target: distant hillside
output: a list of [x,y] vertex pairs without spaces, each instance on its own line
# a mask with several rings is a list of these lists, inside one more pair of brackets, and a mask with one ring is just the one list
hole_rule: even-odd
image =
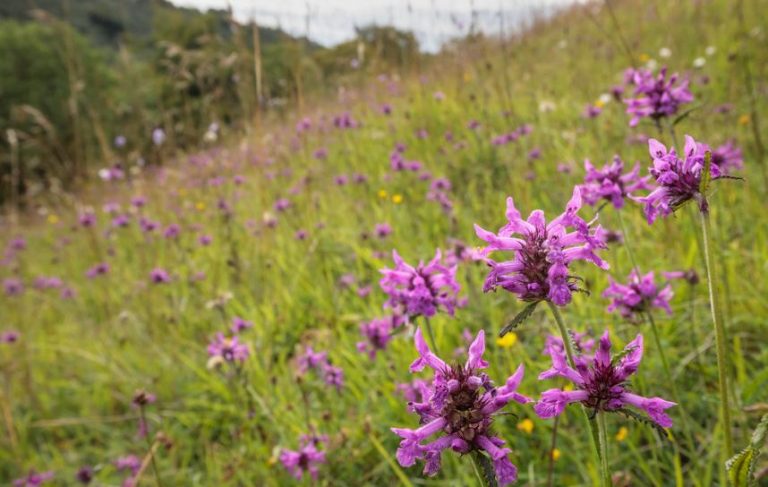
[[[203,13],[197,10],[177,7],[164,0],[1,0],[0,5],[0,19],[34,20],[34,10],[42,10],[70,23],[94,43],[99,46],[116,47],[121,39],[133,39],[137,41],[147,41],[153,38],[154,20],[159,10],[189,17],[191,21],[206,17],[216,25],[220,35],[228,37],[231,32],[228,13],[222,10],[213,10]],[[261,27],[259,31],[262,44],[274,43],[291,36],[280,29]],[[318,49],[319,45],[309,42],[309,48]]]

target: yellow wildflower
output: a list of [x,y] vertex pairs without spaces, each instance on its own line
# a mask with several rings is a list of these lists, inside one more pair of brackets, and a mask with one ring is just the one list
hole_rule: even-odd
[[741,125],[746,125],[750,123],[750,117],[748,114],[744,114],[739,117],[738,122]]
[[517,335],[513,332],[510,332],[503,336],[504,337],[497,338],[496,343],[498,346],[506,348],[512,347],[516,343],[518,339]]
[[551,451],[551,456],[554,461],[556,461],[560,458],[561,454],[560,450],[556,448]]
[[615,437],[616,441],[621,442],[623,442],[628,436],[628,430],[626,427],[622,426],[618,431]]
[[381,188],[378,192],[378,197],[382,199],[384,199],[386,198],[388,194],[386,190],[382,189]]
[[520,421],[517,425],[517,429],[524,432],[528,434],[531,434],[534,429],[534,425],[533,421],[527,418]]
[[403,196],[399,194],[394,194],[392,197],[392,201],[393,203],[398,204],[402,203],[403,199]]

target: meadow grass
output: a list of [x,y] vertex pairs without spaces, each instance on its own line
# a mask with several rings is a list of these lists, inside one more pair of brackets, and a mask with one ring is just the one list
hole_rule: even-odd
[[[409,333],[401,333],[373,360],[356,350],[360,323],[384,314],[379,269],[391,266],[390,251],[395,248],[409,262],[431,259],[436,248],[451,249],[454,240],[479,247],[472,223],[495,229],[503,224],[504,199],[511,194],[524,215],[539,207],[550,216],[559,214],[584,174],[583,159],[601,165],[618,153],[625,162],[649,165],[647,144],[630,142],[640,132],[673,146],[672,135],[647,122],[630,129],[622,102],[608,101],[598,117],[586,120],[580,113],[621,80],[623,69],[653,60],[691,77],[696,109],[675,127],[678,140],[686,133],[715,146],[733,137],[744,151],[743,180],[718,181],[711,197],[713,261],[722,295],[735,450],[744,447],[768,402],[765,338],[768,327],[768,252],[764,169],[751,127],[766,113],[766,2],[715,0],[706,2],[627,1],[614,4],[615,23],[606,7],[576,7],[505,42],[482,40],[458,44],[413,77],[385,76],[281,124],[259,127],[250,137],[169,161],[127,181],[106,183],[48,206],[48,215],[2,231],[3,244],[24,235],[28,247],[5,262],[0,278],[21,277],[27,289],[19,296],[0,296],[0,331],[14,329],[22,335],[15,344],[0,344],[3,432],[0,442],[0,480],[20,477],[31,468],[55,471],[58,484],[70,486],[80,465],[96,466],[99,484],[116,486],[124,477],[111,462],[130,453],[143,459],[156,440],[157,481],[150,466],[142,472],[141,485],[289,485],[295,482],[278,461],[279,448],[297,449],[299,435],[313,431],[330,436],[319,485],[470,485],[477,480],[468,458],[446,454],[438,477],[423,479],[419,466],[403,469],[394,458],[399,439],[388,428],[417,425],[395,385],[413,380],[407,366],[417,356]],[[606,417],[610,468],[617,485],[724,485],[716,358],[706,283],[674,282],[673,315],[654,314],[672,378],[668,378],[648,324],[629,322],[605,311],[608,301],[600,296],[610,275],[622,282],[632,268],[629,244],[641,271],[695,270],[705,276],[699,223],[691,206],[649,227],[638,204],[623,209],[626,245],[613,244],[602,256],[612,265],[608,274],[586,265],[576,267],[591,295],[577,295],[563,313],[569,329],[598,336],[606,328],[621,347],[640,332],[647,336],[644,361],[632,384],[636,391],[668,398],[678,394],[680,406],[669,411],[676,423],[665,439],[654,430],[617,414]],[[482,293],[483,263],[460,263],[458,277],[468,304],[452,318],[441,314],[432,319],[435,340],[445,359],[465,344],[461,331],[486,330],[490,376],[501,381],[523,362],[527,373],[519,392],[533,397],[554,384],[538,383],[536,376],[551,365],[543,350],[546,335],[558,333],[553,317],[543,305],[517,330],[515,343],[498,344],[494,336],[524,305],[508,292]],[[553,485],[597,485],[599,473],[580,412],[571,408],[557,421],[539,419],[530,407],[509,406],[493,425],[497,434],[508,442],[523,485],[546,485],[554,437]],[[239,334],[252,353],[241,367],[208,368],[206,346],[217,331],[227,334],[233,317],[248,319],[256,326]],[[388,159],[397,142],[406,144],[405,158],[422,162],[425,172],[450,179],[451,212],[426,197],[430,183],[411,171],[392,172]],[[344,386],[336,391],[311,373],[299,378],[295,361],[305,345],[328,352],[332,363],[344,369]],[[136,434],[140,410],[130,405],[136,389],[155,393],[158,401],[145,407],[150,445]],[[73,299],[61,299],[57,290],[34,290],[38,276],[57,276],[76,292]],[[115,201],[132,217],[127,228],[113,228],[101,205]],[[533,133],[503,146],[491,145],[491,138],[529,123]],[[604,207],[599,220],[607,229],[622,230],[616,211]],[[348,111],[360,127],[334,129],[332,117]],[[89,206],[96,210],[96,226],[83,229],[77,218]],[[171,273],[171,283],[153,284],[148,276],[157,266]],[[741,73],[748,62],[758,95],[751,100]],[[147,236],[137,225],[142,216],[162,224],[159,231]],[[111,265],[108,274],[88,280],[86,271],[100,261]],[[383,240],[373,235],[376,223],[389,223],[394,233]],[[313,121],[311,129],[297,136],[293,124],[306,115]],[[182,228],[177,239],[164,238],[161,230],[174,222]],[[129,210],[131,196],[145,196],[146,207]],[[280,197],[292,204],[282,213],[272,207]],[[392,104],[392,115],[380,114],[382,103]],[[738,22],[737,4],[743,2],[744,24]],[[328,149],[325,160],[312,155],[320,147]],[[202,234],[213,237],[209,246],[197,243]],[[350,286],[339,282],[348,273],[356,279]],[[535,147],[542,151],[537,161],[527,157]],[[663,46],[672,50],[669,58],[658,57]],[[478,129],[466,128],[471,119],[481,122]],[[342,186],[334,180],[342,174],[350,179]],[[585,207],[581,213],[590,218],[597,210]],[[366,297],[356,291],[373,286]]]

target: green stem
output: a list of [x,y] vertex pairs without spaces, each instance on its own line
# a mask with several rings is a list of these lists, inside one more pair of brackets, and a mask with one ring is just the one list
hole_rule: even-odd
[[150,455],[151,463],[153,470],[157,486],[162,487],[158,470],[155,459],[152,442],[149,437],[149,427],[146,418],[144,406],[142,405],[140,408],[140,417],[145,429],[146,429],[145,436],[148,448],[148,454]]
[[476,451],[470,456],[472,460],[474,470],[480,481],[481,485],[488,487],[498,487],[495,471],[488,457]]
[[632,250],[631,245],[629,245],[629,237],[622,214],[624,212],[621,210],[616,211],[620,225],[624,238],[624,248],[626,249],[629,256],[632,268],[635,272],[640,273]]
[[606,413],[601,412],[597,414],[597,420],[599,433],[599,437],[601,456],[601,479],[604,486],[611,486],[612,482],[608,465],[608,457],[607,446],[608,442],[607,437],[607,430],[605,420]]
[[720,400],[720,418],[723,432],[724,448],[724,458],[730,458],[733,454],[733,448],[731,428],[730,407],[727,373],[728,368],[726,352],[726,332],[717,300],[718,296],[716,288],[717,284],[710,248],[711,244],[710,236],[711,232],[708,211],[700,211],[702,227],[703,246],[707,275],[711,312],[715,331]]
[[[569,366],[575,369],[574,353],[570,337],[568,333],[561,315],[556,305],[548,301],[546,301],[556,321],[561,337],[563,341]],[[595,420],[590,418],[586,408],[582,404],[582,410],[590,430],[593,445],[598,465],[602,462],[602,456],[600,446],[599,435],[597,426]]]
[[429,338],[432,351],[437,355],[440,355],[436,343],[434,335],[429,318],[423,315],[424,321],[424,326],[427,332],[428,338]]

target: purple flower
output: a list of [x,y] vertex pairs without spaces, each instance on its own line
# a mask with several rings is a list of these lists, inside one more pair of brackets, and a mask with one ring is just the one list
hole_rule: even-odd
[[528,159],[531,161],[537,160],[541,158],[541,154],[542,152],[540,148],[537,147],[528,152]]
[[[680,159],[672,147],[668,152],[666,147],[655,139],[649,139],[649,150],[653,160],[653,166],[649,169],[658,186],[646,197],[633,198],[645,204],[644,210],[649,224],[653,223],[659,215],[666,217],[689,201],[696,201],[701,212],[708,212],[708,204],[705,197],[701,194],[700,189],[702,174],[705,164],[705,152],[701,151],[702,147],[690,136],[686,134],[685,139],[684,159]],[[722,178],[722,172],[717,164],[711,162],[711,180]]]
[[7,296],[14,296],[21,295],[24,291],[24,284],[19,278],[10,277],[3,280],[3,287],[4,291]]
[[14,330],[10,330],[2,333],[0,333],[0,343],[11,344],[16,343],[20,337],[20,333]]
[[167,283],[171,282],[171,277],[167,271],[161,268],[154,268],[150,273],[150,279],[152,283],[157,284]]
[[198,238],[198,243],[202,246],[207,246],[211,244],[213,239],[210,235],[204,234],[205,235],[200,235]]
[[115,460],[114,463],[115,468],[119,471],[129,470],[133,476],[140,470],[141,464],[141,460],[137,456],[133,455],[128,455],[126,456],[120,457]]
[[414,267],[404,262],[397,252],[393,250],[394,269],[385,268],[380,271],[384,275],[380,281],[380,287],[389,297],[385,305],[397,311],[402,311],[410,317],[422,316],[429,317],[434,316],[441,309],[452,316],[457,305],[457,297],[460,287],[456,279],[456,266],[447,267],[441,263],[442,255],[438,248],[433,259],[427,265],[420,261],[418,266]]
[[593,119],[598,117],[602,112],[602,108],[596,105],[587,104],[581,115],[584,119]]
[[[513,400],[521,404],[529,403],[530,399],[516,392],[523,377],[523,365],[519,366],[515,373],[507,379],[503,386],[495,387],[488,376],[479,370],[487,367],[488,363],[482,358],[485,348],[484,331],[480,331],[468,350],[468,359],[464,365],[449,366],[431,351],[424,340],[420,329],[416,329],[415,342],[419,356],[410,366],[411,372],[417,372],[428,366],[434,370],[434,379],[430,386],[421,388],[422,403],[409,403],[409,409],[420,416],[420,427],[416,429],[392,428],[393,432],[402,438],[396,457],[401,466],[410,467],[418,460],[425,461],[424,474],[432,476],[440,470],[442,450],[449,449],[461,454],[484,451],[491,458],[500,486],[506,486],[517,479],[517,470],[507,457],[511,450],[503,447],[504,441],[492,434],[491,429],[494,414]],[[427,440],[434,435],[440,435],[431,441]]]
[[[595,340],[586,333],[572,333],[570,337],[573,343],[575,350],[580,354],[573,358],[576,364],[582,364],[589,365],[593,358],[583,354],[591,352],[595,344]],[[566,352],[562,337],[553,335],[546,335],[544,354],[551,356],[554,352],[561,355]]]
[[586,172],[584,184],[580,185],[580,190],[583,198],[586,203],[593,206],[599,201],[603,199],[611,202],[615,208],[619,209],[623,207],[625,198],[635,191],[651,189],[647,182],[649,176],[639,177],[640,168],[639,163],[629,172],[622,174],[624,163],[618,156],[614,156],[613,161],[605,165],[598,171],[589,160],[585,160],[584,165]]
[[236,334],[246,329],[253,327],[253,323],[242,318],[238,317],[233,317],[232,322],[231,329],[234,334]]
[[164,230],[163,234],[166,239],[174,239],[178,237],[180,235],[181,231],[181,227],[177,224],[171,224]]
[[342,368],[328,364],[323,367],[323,380],[326,385],[334,387],[339,390],[343,387],[344,383],[344,373]]
[[96,214],[92,211],[84,211],[79,215],[78,220],[81,226],[88,228],[94,226],[96,222]]
[[287,209],[291,206],[291,201],[285,198],[281,198],[276,201],[274,205],[274,209],[279,212],[285,211]]
[[603,293],[602,297],[611,298],[611,302],[606,311],[611,312],[618,310],[622,317],[630,318],[646,312],[650,312],[652,308],[661,308],[671,315],[672,311],[669,304],[673,294],[672,290],[669,284],[660,289],[655,283],[653,271],[641,276],[634,270],[629,274],[627,284],[620,284],[609,277],[609,285]]
[[362,353],[367,353],[371,360],[375,359],[376,353],[385,349],[392,337],[391,334],[397,327],[403,324],[403,318],[394,314],[383,318],[376,318],[368,322],[365,322],[360,325],[360,331],[366,341],[357,342],[357,349]]
[[34,470],[30,470],[28,474],[24,477],[17,479],[13,481],[13,487],[37,487],[45,483],[54,478],[54,474],[52,471],[44,472],[37,472]]
[[672,427],[672,419],[663,411],[677,404],[657,397],[649,398],[639,396],[628,391],[627,379],[637,371],[643,354],[643,338],[640,334],[625,347],[618,360],[613,360],[610,352],[611,343],[607,329],[600,340],[598,348],[590,363],[586,360],[576,362],[576,370],[567,365],[565,353],[550,349],[553,367],[539,375],[540,380],[561,376],[569,380],[576,386],[574,390],[549,389],[543,393],[541,398],[533,408],[541,418],[550,418],[561,414],[569,403],[579,402],[596,413],[600,411],[610,412],[623,408],[628,405],[645,410],[653,421],[663,427]]
[[663,274],[666,279],[682,279],[686,281],[689,285],[695,285],[699,283],[700,279],[697,273],[694,269],[688,269],[690,270],[680,271],[664,272]]
[[83,466],[78,469],[75,475],[75,479],[80,483],[84,485],[88,485],[92,482],[94,475],[94,471],[92,467],[88,466]]
[[321,368],[327,364],[328,365],[327,352],[315,352],[311,347],[307,346],[304,353],[298,357],[298,368],[300,373],[303,374],[307,372],[311,369],[316,369]]
[[222,333],[217,333],[213,341],[208,346],[208,354],[210,358],[209,365],[215,365],[220,361],[231,363],[236,361],[242,363],[249,357],[250,353],[247,345],[239,342],[236,334],[230,338],[226,338]]
[[295,237],[296,239],[301,241],[305,240],[308,236],[308,232],[306,230],[300,229],[295,232]]
[[499,262],[485,258],[491,269],[485,281],[484,292],[500,287],[516,294],[521,300],[533,302],[547,299],[560,307],[570,303],[573,292],[579,290],[569,269],[569,265],[576,260],[588,260],[602,269],[608,269],[609,264],[596,255],[595,251],[606,247],[603,228],[598,225],[593,231],[588,223],[576,215],[582,204],[580,189],[577,185],[564,213],[547,223],[542,210],[536,210],[524,221],[510,196],[507,200],[506,216],[508,223],[495,234],[475,225],[477,236],[490,244],[482,251],[485,256],[494,251],[515,251],[514,260]]
[[712,164],[717,165],[722,173],[726,174],[735,170],[739,170],[743,169],[743,155],[741,149],[735,145],[734,141],[730,140],[713,150],[705,144],[697,143],[697,151],[703,154],[707,151],[711,151],[711,160]]
[[292,476],[300,481],[305,472],[308,472],[310,476],[313,480],[317,480],[319,469],[319,465],[325,463],[325,452],[318,450],[318,446],[322,444],[323,439],[316,437],[305,437],[300,440],[300,447],[298,451],[282,449],[279,456],[280,461]]
[[377,238],[382,239],[386,238],[388,236],[392,233],[392,229],[390,225],[386,223],[380,223],[375,225],[374,232]]
[[693,101],[693,96],[689,89],[689,80],[686,79],[677,84],[679,74],[673,74],[666,78],[667,68],[660,69],[658,75],[654,76],[652,71],[643,69],[628,72],[629,83],[635,86],[634,92],[635,98],[628,98],[623,100],[627,106],[626,113],[632,115],[630,126],[635,127],[641,118],[648,117],[657,122],[662,118],[671,116],[677,112],[680,105]]

